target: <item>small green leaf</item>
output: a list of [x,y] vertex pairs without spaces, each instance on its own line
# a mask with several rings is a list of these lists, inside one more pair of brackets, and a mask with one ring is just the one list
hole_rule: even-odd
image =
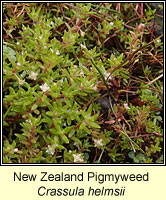
[[61,134],[61,137],[65,143],[69,143],[69,139],[63,134]]
[[10,47],[5,46],[7,45],[3,45],[3,52],[7,54],[8,57],[12,59],[12,60],[16,62],[16,57],[15,56],[16,54],[15,51]]
[[83,122],[83,124],[82,122],[79,128],[81,129],[81,130],[85,128],[86,126],[87,125]]
[[136,154],[132,151],[128,153],[129,158],[134,159],[135,155]]
[[136,157],[139,161],[143,161],[145,158],[145,156],[143,154],[139,153]]
[[88,115],[91,115],[92,109],[92,104],[91,104],[88,109],[87,112]]
[[70,127],[71,123],[71,120],[70,116],[68,117],[67,118],[67,123]]
[[81,139],[80,141],[78,138],[77,138],[73,136],[71,139],[76,142],[80,145],[82,145]]
[[47,111],[46,114],[47,115],[51,117],[55,116],[53,115],[55,114],[51,111]]
[[135,157],[134,156],[133,160],[135,163],[139,163],[141,161]]
[[91,127],[96,128],[101,128],[98,124],[93,122],[90,122],[88,123]]
[[56,133],[58,132],[54,129],[49,129],[50,132],[54,135],[58,134]]
[[34,104],[31,109],[31,110],[35,110],[38,106],[37,104]]

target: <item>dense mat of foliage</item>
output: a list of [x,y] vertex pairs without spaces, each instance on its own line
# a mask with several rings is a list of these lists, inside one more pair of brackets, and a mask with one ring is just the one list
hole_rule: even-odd
[[150,3],[4,3],[3,8],[3,163],[103,163],[107,164],[120,163],[163,163],[163,72],[162,17],[162,4],[156,11]]

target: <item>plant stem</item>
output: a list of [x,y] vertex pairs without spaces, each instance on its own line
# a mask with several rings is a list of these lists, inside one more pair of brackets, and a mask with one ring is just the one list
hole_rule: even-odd
[[112,101],[111,102],[111,97],[115,100],[114,96],[113,95],[110,91],[107,83],[102,73],[95,63],[93,59],[94,58],[91,58],[91,62],[95,68],[96,68],[104,82],[105,86],[106,86],[108,95],[109,97],[109,101],[110,107],[112,111],[120,126],[122,131],[126,136],[129,140],[131,145],[134,152],[136,152],[135,148],[134,147],[135,144],[143,153],[143,150],[129,137],[127,133],[124,129],[121,124],[118,120],[117,116],[113,108]]
[[112,73],[115,73],[113,72],[120,68],[122,67],[132,60],[133,56],[137,53],[150,45],[156,40],[162,37],[164,35],[162,35],[158,37],[154,40],[143,46],[139,48],[135,51],[128,57],[118,66],[112,70]]
[[6,117],[10,111],[12,107],[12,105],[10,105],[10,106],[6,112],[3,116],[3,119],[4,121]]
[[100,75],[107,89],[108,94],[115,100],[115,98],[111,92],[110,93],[109,87],[104,77],[104,76],[100,70],[95,63],[93,59],[94,58],[91,58],[91,62],[95,68],[96,68]]
[[100,161],[104,152],[104,147],[103,149],[97,162],[98,163],[100,163]]

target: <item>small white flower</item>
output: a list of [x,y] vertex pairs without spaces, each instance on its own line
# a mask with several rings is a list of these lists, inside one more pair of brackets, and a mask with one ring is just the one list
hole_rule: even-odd
[[97,85],[93,86],[93,88],[96,92],[98,90],[97,86],[95,86]]
[[81,48],[85,49],[87,47],[85,45],[81,44],[81,46],[80,44]]
[[56,52],[56,55],[60,55],[60,53],[58,49]]
[[77,71],[75,70],[79,67],[76,65],[73,66],[74,71]]
[[110,22],[110,26],[113,26],[115,24],[112,22]]
[[85,36],[85,32],[83,32],[80,28],[80,34],[83,38]]
[[96,92],[98,90],[97,86],[94,84],[92,84],[91,86]]
[[129,110],[130,109],[127,103],[126,104],[125,102],[124,107]]
[[142,27],[145,27],[145,24],[141,23]]
[[55,150],[52,146],[48,145],[48,147],[46,151],[46,153],[53,155],[54,155],[55,151]]
[[160,42],[159,38],[158,40],[156,40],[157,43],[161,43]]
[[19,81],[19,85],[23,85],[25,81],[20,79]]
[[107,79],[111,80],[112,78],[109,72],[108,74],[105,70],[104,75],[105,79],[109,78]]
[[47,49],[47,46],[44,46],[44,49]]
[[145,25],[146,24],[140,23],[138,27],[138,30],[142,32],[144,31]]
[[31,71],[29,77],[30,79],[35,80],[37,79],[38,73],[36,72]]
[[20,45],[20,43],[18,42],[15,44]]
[[103,144],[102,141],[103,143],[102,139],[96,140],[98,139],[94,139],[94,143],[95,145],[94,146],[99,148],[103,146]]
[[73,154],[74,160],[74,162],[84,162],[84,159],[83,159],[81,154]]
[[18,61],[17,66],[21,66],[21,62],[20,64]]
[[80,75],[82,75],[84,78],[85,75],[83,71],[84,70],[81,70]]
[[12,150],[15,152],[18,152],[18,148],[16,148]]
[[109,75],[110,74],[105,71],[104,74],[104,75],[106,79]]
[[48,91],[50,88],[47,84],[48,83],[44,83],[44,85],[40,86],[41,90],[44,92]]
[[42,39],[42,36],[39,36],[40,39]]

